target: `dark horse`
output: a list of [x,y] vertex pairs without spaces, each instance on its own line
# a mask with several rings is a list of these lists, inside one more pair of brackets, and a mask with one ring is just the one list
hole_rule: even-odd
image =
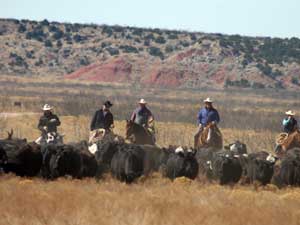
[[127,119],[126,128],[126,139],[130,140],[132,143],[137,144],[144,144],[155,145],[155,143],[151,134],[142,126],[133,122],[134,121],[128,120]]

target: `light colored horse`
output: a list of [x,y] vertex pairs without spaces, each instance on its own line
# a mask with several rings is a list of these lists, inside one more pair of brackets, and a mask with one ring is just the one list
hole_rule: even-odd
[[196,149],[205,148],[222,149],[223,145],[223,139],[222,134],[218,127],[217,126],[213,124],[208,124],[203,130],[198,137],[197,141],[196,139],[194,148]]
[[300,132],[299,130],[295,130],[295,131],[289,134],[287,133],[280,133],[276,139],[276,147],[275,151],[276,153],[280,158],[285,155],[288,150],[298,147],[300,147]]

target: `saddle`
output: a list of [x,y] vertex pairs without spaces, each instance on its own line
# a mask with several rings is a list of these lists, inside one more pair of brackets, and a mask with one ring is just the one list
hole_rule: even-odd
[[300,131],[298,129],[293,132],[288,134],[289,133],[281,133],[277,136],[276,140],[276,144],[282,147],[283,150],[286,151],[294,147],[300,147]]
[[198,141],[198,145],[201,146],[207,146],[214,145],[214,143],[212,142],[216,141],[212,139],[218,139],[222,140],[222,134],[218,127],[215,125],[213,125],[209,124],[209,125],[205,127],[201,133],[201,134]]

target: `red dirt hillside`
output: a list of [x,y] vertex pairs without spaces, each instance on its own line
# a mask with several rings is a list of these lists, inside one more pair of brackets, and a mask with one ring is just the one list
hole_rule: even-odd
[[101,82],[131,82],[132,65],[128,62],[122,58],[115,58],[105,62],[95,63],[85,67],[80,68],[80,69],[75,72],[72,73],[65,76],[65,78],[70,79],[76,79],[92,81]]

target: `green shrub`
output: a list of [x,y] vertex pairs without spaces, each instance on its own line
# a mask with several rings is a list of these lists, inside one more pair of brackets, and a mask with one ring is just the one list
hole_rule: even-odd
[[52,42],[50,40],[46,40],[44,44],[46,48],[47,47],[53,47]]
[[18,28],[18,32],[21,33],[23,33],[27,30],[25,25],[24,24],[20,24]]
[[62,38],[64,34],[63,31],[62,32],[59,28],[58,30],[56,30],[52,36],[55,40],[58,40]]
[[265,85],[261,83],[257,82],[253,82],[252,84],[252,88],[255,89],[264,89],[265,87]]
[[56,43],[56,45],[58,48],[62,47],[62,43],[59,39]]
[[168,39],[174,40],[178,39],[178,35],[174,33],[172,33],[168,35]]
[[162,36],[158,36],[155,40],[156,43],[161,44],[165,44],[166,42],[165,38]]
[[168,53],[170,53],[174,51],[174,49],[172,45],[167,45],[165,48],[165,52]]
[[164,56],[160,49],[161,48],[153,47],[149,47],[148,50],[149,50],[149,54],[153,56],[160,57],[162,60],[164,57]]
[[138,53],[138,49],[135,47],[127,45],[122,45],[118,48],[123,49],[121,50],[125,53]]
[[111,56],[118,55],[119,55],[119,50],[116,48],[111,47],[107,47],[106,49],[109,53]]
[[50,23],[49,22],[47,19],[45,19],[39,23],[43,26],[49,26]]
[[292,77],[291,82],[293,83],[291,84],[299,85],[299,79],[296,77]]

